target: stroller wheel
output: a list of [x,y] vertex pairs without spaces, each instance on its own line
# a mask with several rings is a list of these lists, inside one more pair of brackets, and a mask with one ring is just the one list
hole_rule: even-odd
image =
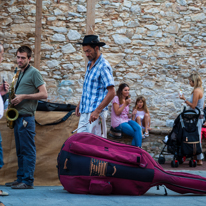
[[193,161],[191,159],[189,162],[189,166],[192,167],[193,167]]
[[190,160],[189,162],[189,166],[192,167],[196,167],[197,165],[197,161],[195,160]]
[[177,160],[172,160],[171,163],[171,167],[178,167],[179,165],[179,161]]
[[178,157],[177,159],[179,163],[179,164],[183,164],[184,160],[182,157]]
[[179,165],[179,161],[177,160],[175,160],[175,167],[178,167]]
[[160,164],[164,164],[165,162],[165,157],[160,156],[158,159],[158,163]]
[[193,167],[196,167],[197,165],[197,161],[195,160],[193,160]]

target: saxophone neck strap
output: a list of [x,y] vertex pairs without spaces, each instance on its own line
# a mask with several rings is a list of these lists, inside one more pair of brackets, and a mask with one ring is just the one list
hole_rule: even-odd
[[17,71],[18,72],[16,77],[18,77],[17,82],[15,88],[15,93],[24,75],[30,66],[30,64],[28,64],[28,65],[24,70],[22,75],[21,76],[20,78],[20,74],[23,72],[19,71],[21,72]]

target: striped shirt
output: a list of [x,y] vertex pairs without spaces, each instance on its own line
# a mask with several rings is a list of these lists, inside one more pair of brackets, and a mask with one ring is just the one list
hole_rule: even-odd
[[[87,69],[84,79],[83,90],[81,99],[80,104],[80,108],[79,110],[81,114],[84,113],[90,113],[94,111],[100,104],[103,100],[107,94],[108,90],[107,89],[108,86],[114,86],[114,82],[113,78],[112,69],[108,61],[103,58],[102,53],[90,70],[91,61],[88,62]],[[103,111],[107,109],[108,109],[108,107],[104,107]]]

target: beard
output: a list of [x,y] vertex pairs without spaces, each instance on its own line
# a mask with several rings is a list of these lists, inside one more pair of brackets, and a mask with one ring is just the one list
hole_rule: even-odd
[[94,49],[94,52],[91,56],[87,56],[87,57],[89,61],[94,61],[92,60],[96,59],[97,55],[97,53]]
[[24,64],[20,64],[20,66],[18,63],[18,67],[21,68],[25,68],[28,64],[28,62]]

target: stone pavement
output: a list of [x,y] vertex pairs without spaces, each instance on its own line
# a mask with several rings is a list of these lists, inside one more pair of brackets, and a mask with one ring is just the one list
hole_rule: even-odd
[[[34,189],[22,190],[16,190],[9,188],[11,187],[0,186],[0,190],[1,189],[9,193],[9,196],[1,197],[0,196],[0,200],[7,206],[67,206],[97,206],[95,205],[104,206],[112,206],[116,205],[121,206],[134,206],[138,205],[151,206],[161,206],[159,205],[168,206],[183,206],[187,205],[188,206],[192,205],[201,206],[205,206],[206,202],[206,196],[201,196],[190,194],[185,195],[181,195],[172,191],[167,188],[168,196],[164,196],[164,188],[160,186],[160,190],[157,190],[156,187],[151,188],[145,195],[141,196],[121,196],[113,195],[107,196],[91,195],[87,195],[71,194],[64,190],[62,186],[42,186],[34,187]],[[177,170],[183,172],[187,172],[199,175],[206,177],[206,170]]]

